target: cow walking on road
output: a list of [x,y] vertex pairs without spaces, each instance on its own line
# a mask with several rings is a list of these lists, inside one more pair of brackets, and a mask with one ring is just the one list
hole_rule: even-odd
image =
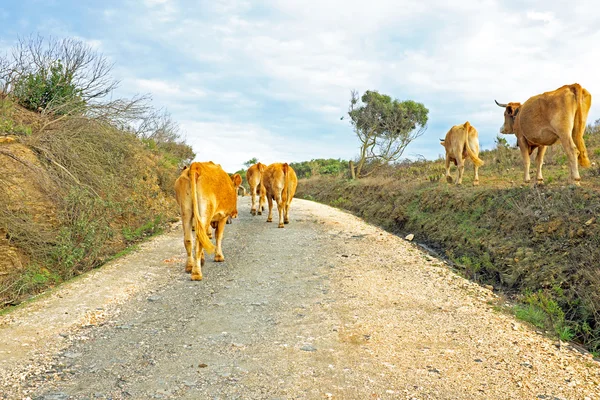
[[[180,207],[184,234],[184,245],[187,253],[186,272],[191,272],[191,280],[202,280],[201,268],[205,262],[204,249],[209,253],[215,252],[215,262],[223,262],[224,258],[221,246],[225,227],[229,217],[237,218],[237,190],[243,181],[238,173],[230,177],[220,166],[211,162],[195,162],[188,168],[184,169],[175,183],[175,189],[176,199]],[[207,233],[211,226],[215,228],[216,250]],[[193,248],[192,233],[192,227],[195,231],[195,258],[192,252]]]
[[[246,178],[250,187],[251,201],[251,215],[261,215],[266,201],[266,197],[265,188],[262,182],[262,175],[266,167],[264,164],[259,162],[249,167],[246,173]],[[258,205],[257,202],[257,196],[258,198]]]
[[289,208],[297,187],[297,177],[293,168],[286,163],[276,163],[268,165],[263,174],[263,185],[265,187],[269,210],[267,222],[272,222],[273,200],[276,200],[279,217],[279,222],[278,227],[283,228],[285,224],[289,224]]

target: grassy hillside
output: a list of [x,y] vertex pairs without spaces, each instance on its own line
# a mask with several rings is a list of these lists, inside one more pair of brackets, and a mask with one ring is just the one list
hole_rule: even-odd
[[[390,231],[401,234],[414,233],[416,241],[426,244],[456,263],[470,279],[501,287],[522,302],[517,314],[541,328],[555,331],[562,339],[573,339],[583,343],[594,352],[600,352],[600,262],[600,227],[597,220],[600,215],[600,170],[597,165],[582,171],[583,187],[567,186],[566,157],[558,145],[549,151],[544,171],[547,185],[538,187],[522,184],[522,169],[519,150],[503,145],[500,140],[499,148],[481,153],[486,165],[480,169],[481,186],[472,188],[472,168],[469,162],[465,173],[466,177],[464,186],[450,185],[440,178],[444,171],[443,160],[408,162],[381,170],[375,177],[353,181],[343,176],[333,177],[317,176],[299,181],[298,196],[345,209]],[[586,137],[592,161],[598,158],[600,147],[600,134],[597,124],[588,128]]]
[[132,133],[100,120],[81,116],[63,117],[44,115],[24,109],[4,95],[0,100],[0,307],[18,303],[29,296],[99,265],[144,237],[158,232],[178,214],[172,193],[172,185],[179,171],[179,165],[194,155],[188,145],[172,140],[160,142],[150,139],[141,139]]

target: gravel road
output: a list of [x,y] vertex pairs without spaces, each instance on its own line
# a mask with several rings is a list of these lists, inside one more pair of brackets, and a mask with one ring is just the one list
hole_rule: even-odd
[[600,364],[589,355],[550,339],[496,309],[503,301],[489,290],[459,277],[443,262],[428,255],[412,244],[336,209],[295,198],[290,208],[291,223],[280,230],[264,216],[250,216],[250,197],[239,197],[239,218],[226,227],[223,249],[227,261],[215,264],[210,255],[203,269],[204,281],[192,282],[184,271],[185,253],[180,225],[145,244],[141,248],[0,318],[0,398],[53,400],[72,399],[550,399],[600,399]]

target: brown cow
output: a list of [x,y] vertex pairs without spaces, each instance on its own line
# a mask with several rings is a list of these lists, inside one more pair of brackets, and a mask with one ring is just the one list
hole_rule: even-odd
[[441,140],[441,145],[446,149],[446,179],[448,183],[452,183],[452,178],[450,175],[450,163],[453,162],[458,168],[458,174],[456,182],[457,185],[462,184],[464,168],[464,162],[467,157],[471,159],[474,165],[474,178],[473,185],[479,185],[478,168],[485,163],[478,157],[479,151],[478,132],[468,121],[463,124],[453,126],[446,134],[445,139]]
[[[218,165],[211,162],[195,162],[188,168],[184,169],[175,183],[176,199],[180,207],[184,233],[184,245],[187,253],[186,272],[191,272],[191,280],[202,280],[201,268],[205,262],[204,249],[209,253],[215,252],[215,247],[211,242],[207,234],[211,227],[215,227],[216,245],[215,262],[223,262],[224,258],[221,247],[225,225],[229,217],[237,218],[237,189],[242,181],[241,175],[236,174],[231,177]],[[193,255],[192,228],[195,227],[195,260]]]
[[[257,215],[255,214],[261,215],[264,209],[264,205],[266,200],[266,195],[264,186],[262,183],[262,175],[266,167],[263,163],[258,162],[250,167],[247,171],[246,176],[250,189],[251,199],[251,215]],[[258,195],[258,210],[256,199]]]
[[537,167],[537,183],[543,183],[542,168],[546,146],[550,146],[560,140],[569,161],[569,183],[580,184],[580,177],[577,163],[586,168],[591,165],[583,138],[588,113],[591,106],[591,94],[579,84],[575,84],[562,86],[556,90],[531,97],[523,104],[514,102],[503,104],[496,102],[498,106],[505,108],[504,116],[505,120],[500,132],[504,134],[515,134],[523,158],[525,171],[524,176],[524,182],[530,182],[530,156],[537,147],[536,163]]
[[295,193],[297,185],[297,177],[293,168],[286,163],[275,163],[268,166],[264,172],[262,181],[266,191],[266,196],[268,203],[269,210],[267,222],[272,222],[272,216],[273,200],[276,200],[279,216],[279,228],[283,228],[285,224],[289,224],[289,207]]

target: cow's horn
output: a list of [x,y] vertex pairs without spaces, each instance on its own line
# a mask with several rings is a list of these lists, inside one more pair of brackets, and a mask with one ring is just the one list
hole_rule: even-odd
[[495,100],[494,100],[498,106],[505,108],[506,108],[508,104],[503,104],[499,103]]

